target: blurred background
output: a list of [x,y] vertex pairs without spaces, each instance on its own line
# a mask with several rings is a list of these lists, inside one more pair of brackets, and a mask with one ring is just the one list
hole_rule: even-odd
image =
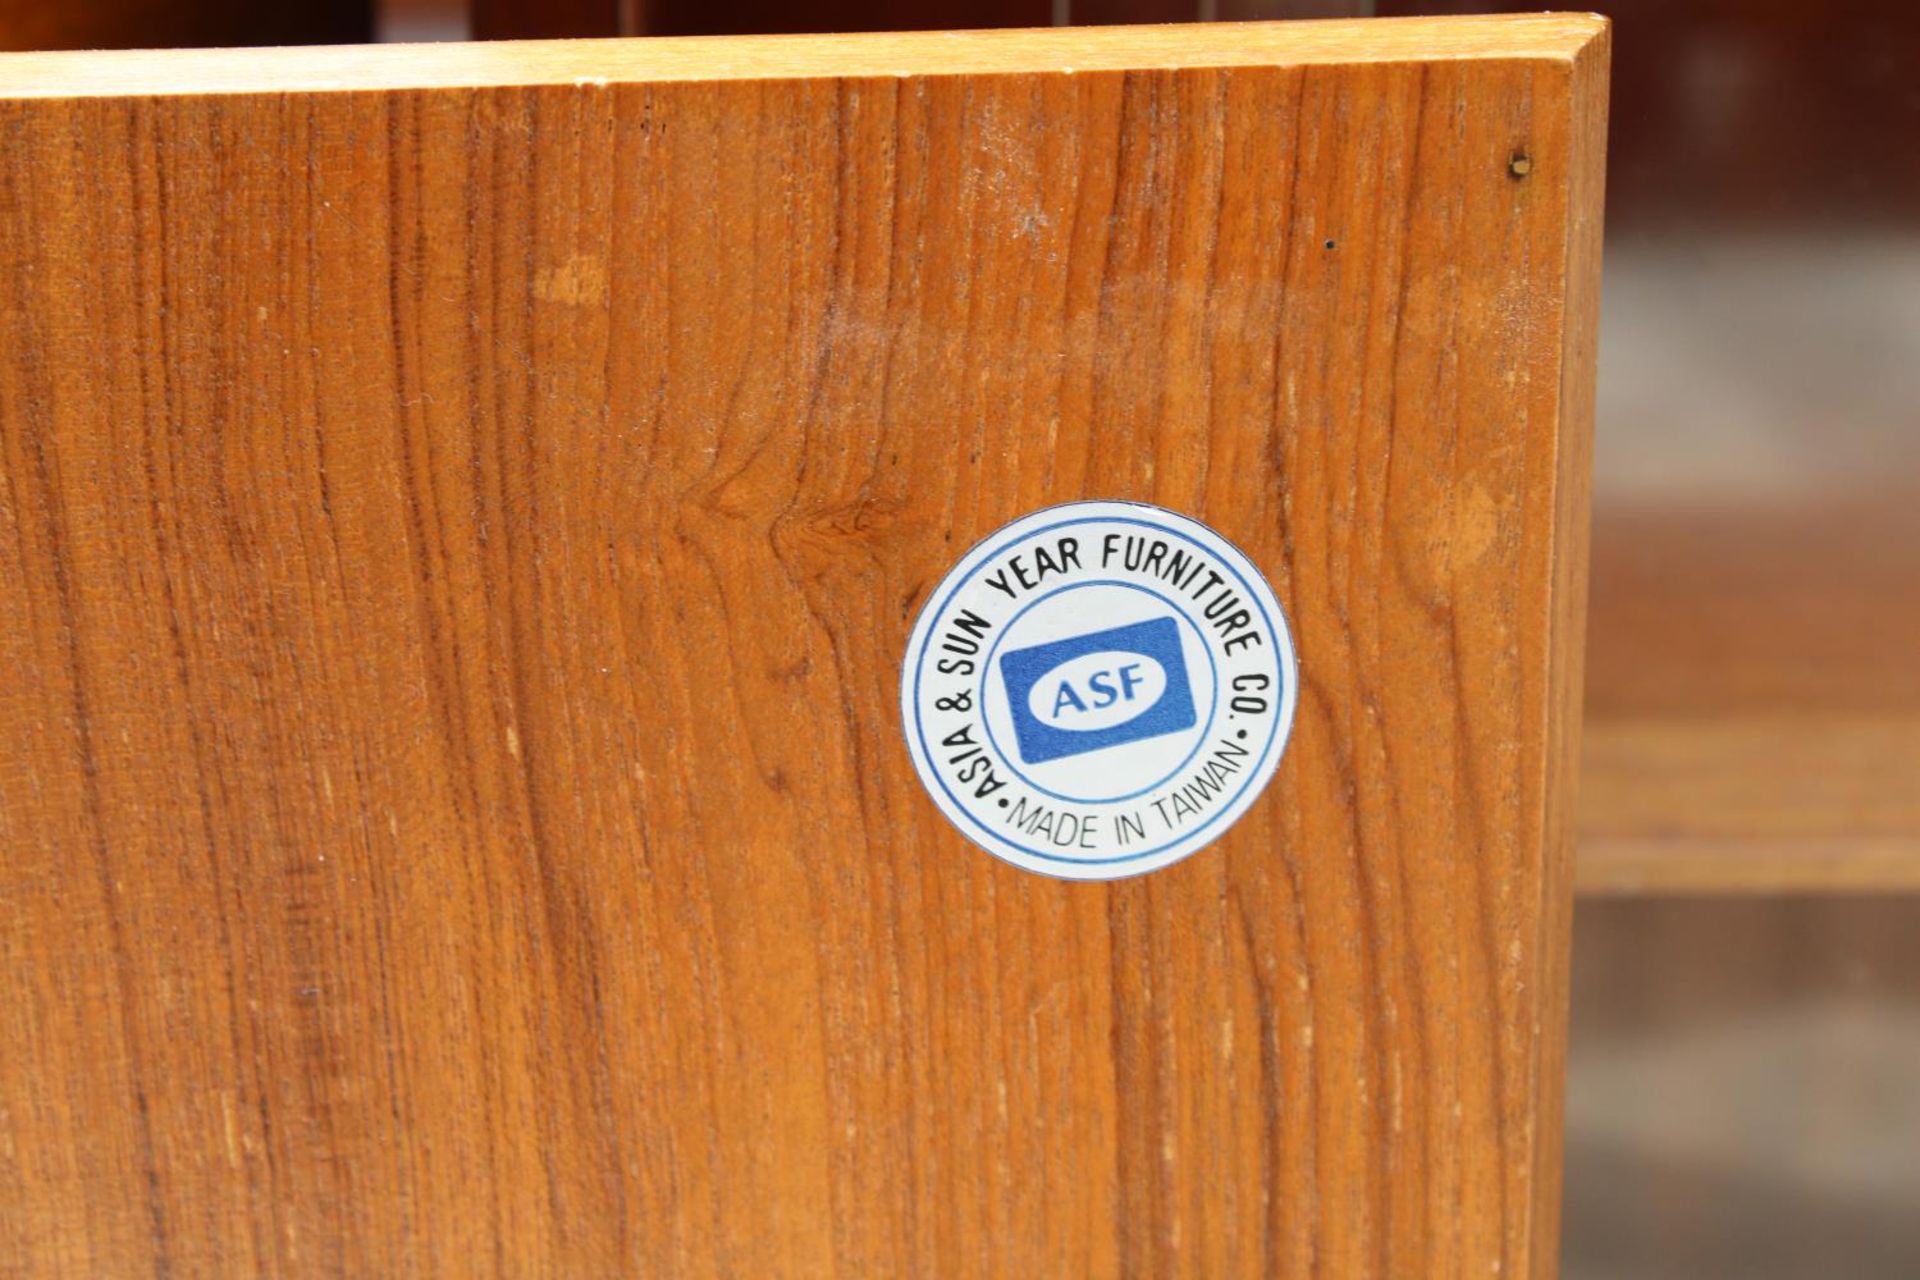
[[[1607,7],[1616,25],[1596,475],[1588,700],[1575,936],[1564,1275],[1569,1279],[1920,1277],[1920,374],[1920,5],[1907,0],[1825,4],[1796,0],[1622,0]],[[0,48],[119,47],[1157,22],[1493,11],[1510,6],[1317,0],[470,0],[320,0],[268,6],[245,0],[92,0],[0,8]]]

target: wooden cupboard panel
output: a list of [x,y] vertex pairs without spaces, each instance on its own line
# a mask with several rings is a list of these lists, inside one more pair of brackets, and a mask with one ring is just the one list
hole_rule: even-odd
[[163,48],[212,45],[309,44],[369,40],[374,25],[371,0],[310,0],[289,4],[260,4],[245,0],[85,0],[81,3],[41,4],[24,1],[0,8],[0,50]]
[[643,6],[636,0],[497,0],[472,0],[460,10],[470,23],[474,39],[567,38],[636,34],[636,14]]
[[[1535,19],[1141,31],[155,55],[19,55],[0,71],[0,982],[0,1268],[34,1273],[872,1275],[1548,1275],[1552,1268],[1606,37],[1596,19]],[[1089,496],[1147,499],[1200,516],[1248,551],[1288,606],[1305,680],[1293,744],[1272,789],[1217,847],[1143,880],[1070,885],[1000,865],[945,826],[911,774],[896,718],[897,661],[923,592],[973,539],[1034,506]]]

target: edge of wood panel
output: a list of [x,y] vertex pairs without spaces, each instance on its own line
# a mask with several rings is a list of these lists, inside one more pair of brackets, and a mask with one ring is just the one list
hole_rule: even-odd
[[1702,715],[1587,715],[1576,889],[1581,895],[1743,894],[1902,892],[1920,891],[1920,801],[1911,779],[1920,778],[1920,715],[1897,703],[1884,712],[1839,712],[1798,709]]
[[1567,141],[1569,148],[1558,449],[1556,463],[1545,739],[1547,743],[1536,1005],[1541,1022],[1535,1029],[1535,1144],[1527,1274],[1537,1280],[1553,1280],[1558,1270],[1576,822],[1583,728],[1585,645],[1590,549],[1592,476],[1610,60],[1610,30],[1604,22],[1576,56],[1570,71]]
[[0,53],[0,100],[342,92],[382,90],[849,77],[909,77],[1486,59],[1576,62],[1606,36],[1607,20],[1587,13],[948,32],[518,41],[252,49]]

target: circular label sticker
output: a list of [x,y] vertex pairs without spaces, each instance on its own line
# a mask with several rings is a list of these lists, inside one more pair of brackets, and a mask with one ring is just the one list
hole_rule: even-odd
[[964,834],[994,855],[1034,872],[1074,879],[1115,879],[1166,867],[1217,839],[1252,805],[1274,773],[1291,727],[1297,696],[1296,659],[1285,619],[1270,586],[1247,557],[1213,530],[1188,517],[1146,504],[1091,500],[1037,511],[1001,528],[970,550],[933,590],[911,633],[902,674],[903,723],[916,770],[937,805]]

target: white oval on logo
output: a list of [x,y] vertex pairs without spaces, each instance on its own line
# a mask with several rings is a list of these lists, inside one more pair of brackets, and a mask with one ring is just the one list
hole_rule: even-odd
[[1028,693],[1028,708],[1038,721],[1060,730],[1091,731],[1126,723],[1156,705],[1167,687],[1167,675],[1159,661],[1138,652],[1104,651],[1080,655],[1058,666],[1037,681]]

